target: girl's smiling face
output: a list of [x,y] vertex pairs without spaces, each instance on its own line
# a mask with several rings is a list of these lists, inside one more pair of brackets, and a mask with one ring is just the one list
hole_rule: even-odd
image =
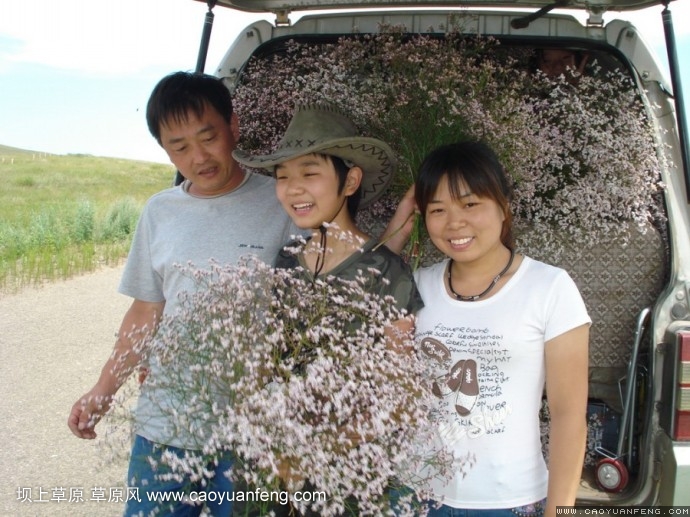
[[498,203],[490,197],[481,197],[471,192],[467,185],[462,183],[458,186],[460,195],[456,198],[452,196],[447,174],[441,180],[425,211],[425,222],[431,240],[439,250],[457,262],[472,262],[480,259],[498,247],[502,247],[501,236],[505,215]]
[[317,154],[309,154],[286,161],[276,166],[275,172],[276,180],[276,195],[284,208],[299,228],[317,228],[324,223],[336,222],[341,229],[347,228],[350,224],[346,205],[348,196],[355,192],[361,180],[361,169],[354,167],[349,171],[344,187],[339,191],[338,177],[331,159]]

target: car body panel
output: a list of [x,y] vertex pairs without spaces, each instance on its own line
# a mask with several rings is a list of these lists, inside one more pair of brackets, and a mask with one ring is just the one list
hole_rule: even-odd
[[[360,12],[315,13],[302,16],[293,24],[284,23],[272,24],[263,20],[248,25],[229,45],[229,49],[214,73],[223,79],[231,90],[235,87],[249,59],[267,45],[293,38],[307,41],[312,37],[336,37],[355,33],[377,33],[381,24],[406,26],[409,33],[443,33],[453,16],[463,16],[463,30],[469,33],[491,35],[511,43],[600,50],[611,54],[629,67],[631,75],[650,103],[658,107],[652,113],[656,143],[668,153],[670,164],[663,172],[663,180],[666,185],[664,204],[668,221],[667,273],[663,287],[651,307],[651,316],[645,338],[645,347],[649,354],[650,388],[648,404],[652,408],[645,423],[639,454],[645,458],[633,486],[625,494],[605,497],[591,492],[581,493],[578,501],[583,504],[604,504],[618,506],[643,505],[690,505],[690,443],[672,440],[674,417],[675,370],[678,362],[675,350],[678,333],[690,330],[690,211],[683,171],[675,107],[670,84],[656,58],[637,29],[627,21],[614,20],[606,24],[583,24],[572,15],[549,13],[535,19],[525,28],[515,29],[510,22],[526,14],[517,8],[542,8],[552,3],[539,0],[511,1],[351,2],[332,0],[287,2],[282,0],[219,0],[217,5],[255,12],[270,12],[362,7]],[[660,21],[663,8],[657,0],[575,0],[567,4],[569,8],[596,10],[630,10],[659,5]],[[428,7],[449,7],[449,9],[402,9],[421,5]],[[457,9],[466,5],[480,6],[480,9]],[[377,11],[373,8],[394,7],[400,9]],[[503,7],[509,10],[486,10],[487,7]]]
[[[217,5],[249,12],[268,12],[335,9],[374,9],[392,7],[437,7],[460,8],[468,7],[523,8],[542,8],[552,6],[559,0],[409,0],[259,0],[217,0]],[[592,10],[612,10],[623,11],[643,9],[662,2],[658,0],[561,0],[559,7],[571,9]]]

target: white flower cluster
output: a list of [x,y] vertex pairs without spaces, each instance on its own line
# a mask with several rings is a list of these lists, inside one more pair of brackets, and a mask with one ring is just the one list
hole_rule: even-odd
[[326,500],[293,503],[299,511],[311,510],[323,515],[384,515],[392,513],[390,491],[399,488],[407,495],[396,502],[396,515],[423,515],[422,500],[428,497],[428,486],[432,477],[445,476],[453,459],[439,448],[436,436],[438,427],[432,416],[435,401],[427,388],[425,363],[415,355],[410,337],[393,334],[392,323],[406,317],[391,301],[366,292],[374,272],[364,271],[354,282],[331,277],[312,281],[300,279],[294,271],[274,269],[250,257],[237,265],[222,265],[212,262],[210,267],[178,266],[195,280],[198,291],[181,296],[178,313],[163,320],[155,337],[147,345],[147,354],[158,361],[166,373],[165,377],[148,376],[144,388],[175,393],[176,406],[164,407],[174,423],[173,434],[195,436],[201,456],[169,459],[173,471],[202,480],[210,474],[204,468],[221,452],[230,450],[239,458],[232,476],[261,489],[311,490],[328,494]]
[[[392,197],[397,200],[411,182],[424,157],[437,146],[467,139],[484,139],[497,153],[515,185],[513,211],[517,228],[530,228],[544,239],[529,245],[557,256],[561,242],[552,237],[568,230],[573,245],[588,246],[604,238],[625,237],[630,223],[640,226],[661,218],[659,204],[661,188],[660,171],[665,165],[664,150],[656,148],[652,136],[652,106],[644,106],[631,77],[620,70],[603,70],[593,61],[586,75],[553,80],[529,68],[531,49],[504,47],[489,37],[467,37],[451,30],[445,36],[405,35],[401,27],[381,27],[381,34],[344,37],[334,44],[292,43],[284,53],[250,63],[236,92],[235,105],[240,118],[252,124],[243,134],[242,148],[262,153],[271,151],[288,122],[295,103],[327,99],[348,111],[364,132],[388,142],[398,153],[400,164]],[[365,221],[363,227],[375,226],[376,221]]]

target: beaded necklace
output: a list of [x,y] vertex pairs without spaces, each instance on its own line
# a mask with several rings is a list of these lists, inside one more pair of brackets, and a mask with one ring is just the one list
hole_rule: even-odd
[[453,261],[449,261],[448,274],[448,284],[450,292],[457,300],[464,301],[476,301],[484,296],[492,290],[500,279],[502,278],[512,265],[515,254],[514,250],[510,248],[510,257],[508,263],[502,271],[496,275],[488,287],[484,291],[479,294],[470,296],[465,296],[458,293],[453,289],[452,282],[452,267]]

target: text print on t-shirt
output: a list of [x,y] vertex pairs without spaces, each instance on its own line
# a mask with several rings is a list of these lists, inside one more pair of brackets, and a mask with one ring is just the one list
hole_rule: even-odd
[[443,433],[448,438],[459,438],[463,436],[478,437],[487,434],[499,434],[504,432],[504,421],[512,411],[503,397],[503,385],[508,379],[502,367],[510,361],[509,351],[502,345],[503,335],[492,335],[488,329],[461,327],[448,327],[438,323],[434,329],[423,336],[420,343],[422,352],[435,366],[436,374],[431,383],[431,390],[435,396],[444,400],[448,411],[456,415],[444,426]]

